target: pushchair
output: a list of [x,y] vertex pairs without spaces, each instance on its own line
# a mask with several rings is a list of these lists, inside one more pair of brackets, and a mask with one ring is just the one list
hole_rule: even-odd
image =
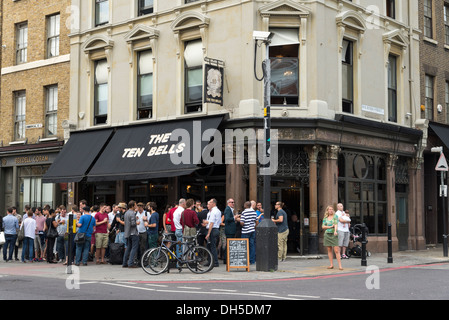
[[[353,243],[352,247],[348,248],[345,254],[349,257],[354,257],[361,258],[362,256],[362,248],[361,244],[363,240],[362,235],[362,229],[365,225],[360,224],[357,224],[351,227],[350,228],[350,240],[351,238]],[[368,235],[368,228],[365,226],[365,239]],[[370,251],[366,250],[366,256],[370,258],[371,255]],[[366,238],[366,243],[368,243],[368,241]]]

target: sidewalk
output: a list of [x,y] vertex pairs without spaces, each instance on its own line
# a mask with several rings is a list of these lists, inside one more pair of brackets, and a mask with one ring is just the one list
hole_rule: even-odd
[[[214,281],[252,281],[324,276],[351,273],[365,272],[367,267],[361,267],[361,258],[342,259],[343,271],[338,270],[338,264],[334,258],[334,264],[335,268],[331,270],[326,269],[329,264],[327,255],[321,255],[305,256],[289,255],[285,262],[279,262],[277,271],[269,272],[256,271],[256,265],[251,265],[250,272],[239,269],[233,269],[228,273],[224,264],[205,274],[195,274],[186,268],[179,273],[177,269],[171,269],[169,273],[151,276],[145,273],[141,268],[131,269],[126,269],[118,265],[97,265],[91,262],[86,266],[79,266],[80,281],[132,281],[165,282]],[[393,263],[387,263],[387,253],[374,254],[367,258],[367,266],[376,266],[380,269],[437,263],[449,263],[449,258],[443,256],[442,246],[421,251],[405,251],[393,253]],[[20,276],[50,277],[52,278],[67,279],[68,275],[65,266],[61,264],[49,264],[45,262],[31,263],[25,263],[14,261],[6,263],[1,259],[0,264],[0,277],[11,275]]]

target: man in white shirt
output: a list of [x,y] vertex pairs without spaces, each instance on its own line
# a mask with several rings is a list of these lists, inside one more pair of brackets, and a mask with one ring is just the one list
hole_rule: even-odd
[[338,243],[341,248],[342,258],[347,259],[346,250],[349,244],[349,227],[351,219],[349,217],[343,210],[343,205],[344,204],[341,203],[337,204],[337,210],[336,215],[338,219]]
[[[181,223],[182,213],[184,212],[186,205],[186,201],[183,197],[179,200],[179,204],[177,208],[174,212],[173,215],[173,219],[176,231],[175,232],[176,239],[179,243],[180,240],[182,243],[183,228]],[[180,257],[181,255],[181,245],[177,245],[177,256]]]
[[33,213],[30,209],[27,214],[28,218],[27,216],[23,221],[21,227],[24,228],[24,237],[23,244],[22,257],[21,259],[24,264],[26,262],[25,257],[26,253],[28,253],[28,261],[31,262],[33,261],[34,245],[33,247],[35,237],[36,229],[36,222],[33,218]]
[[218,261],[217,246],[220,234],[219,230],[221,222],[221,212],[217,206],[217,200],[213,198],[208,202],[207,207],[209,210],[207,217],[207,220],[204,221],[203,224],[207,228],[208,232],[205,238],[207,241],[208,245],[207,245],[213,256],[214,262],[214,267],[218,267],[219,265]]

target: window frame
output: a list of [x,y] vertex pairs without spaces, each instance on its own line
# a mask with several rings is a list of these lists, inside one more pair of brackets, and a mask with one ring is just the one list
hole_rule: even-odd
[[24,21],[26,22],[17,23],[16,26],[16,64],[20,64],[27,63],[27,58],[28,36],[28,21]]
[[17,141],[26,140],[26,90],[21,90],[14,92],[14,140]]
[[[46,54],[47,58],[50,58],[59,56],[60,54],[60,13],[56,13],[56,14],[49,15],[46,20],[47,22],[47,41],[46,39],[47,47],[46,45],[47,52]],[[52,55],[52,47],[53,41],[56,43],[55,48],[56,51],[54,55]],[[55,21],[55,26],[52,26],[52,23],[53,19],[57,19]],[[55,29],[55,34],[51,34],[51,29]]]
[[[46,109],[45,118],[45,137],[52,137],[57,136],[57,131],[58,127],[57,123],[58,103],[59,99],[58,92],[58,85],[56,84],[54,85],[50,85],[45,87],[46,100],[45,111]],[[54,123],[55,129],[53,134],[51,134],[50,125],[50,119],[55,118]],[[51,105],[53,108],[50,109]],[[49,102],[53,101],[53,103]]]

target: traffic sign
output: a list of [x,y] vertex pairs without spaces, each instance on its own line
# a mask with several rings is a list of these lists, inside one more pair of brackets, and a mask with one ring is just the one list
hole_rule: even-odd
[[444,155],[444,153],[441,153],[441,155],[437,164],[435,168],[436,171],[449,171],[449,169],[448,164]]

